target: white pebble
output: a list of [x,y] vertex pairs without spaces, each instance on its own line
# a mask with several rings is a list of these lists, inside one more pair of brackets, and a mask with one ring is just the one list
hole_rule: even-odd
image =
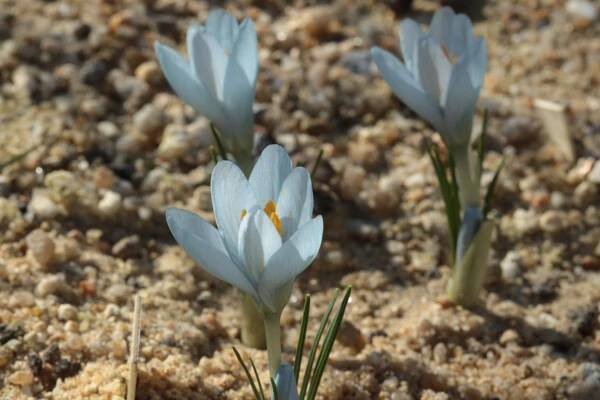
[[77,317],[77,309],[73,306],[69,304],[61,304],[58,309],[58,317],[60,320],[67,321],[75,320]]

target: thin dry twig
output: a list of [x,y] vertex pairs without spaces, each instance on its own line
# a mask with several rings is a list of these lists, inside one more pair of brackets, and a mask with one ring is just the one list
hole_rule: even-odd
[[135,400],[137,380],[137,365],[139,353],[141,325],[141,317],[142,309],[140,296],[136,294],[134,298],[134,313],[132,325],[132,334],[129,361],[129,373],[127,387],[127,400]]

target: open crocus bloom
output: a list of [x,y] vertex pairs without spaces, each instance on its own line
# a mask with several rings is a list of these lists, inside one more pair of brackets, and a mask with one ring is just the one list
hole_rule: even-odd
[[255,85],[258,68],[257,39],[254,23],[248,18],[239,25],[234,17],[220,9],[210,12],[205,26],[193,25],[187,30],[187,50],[189,54],[189,61],[173,49],[157,42],[155,48],[159,62],[168,82],[179,97],[198,112],[209,118],[219,131],[226,146],[234,155],[244,152],[249,154],[252,150],[254,129],[253,105],[255,94]]
[[458,146],[464,147],[470,141],[474,109],[483,81],[487,65],[487,52],[484,39],[473,37],[472,24],[468,17],[462,14],[457,15],[451,8],[445,7],[436,12],[431,23],[429,32],[423,32],[415,21],[407,19],[400,23],[400,49],[404,58],[404,65],[392,54],[378,47],[371,48],[372,56],[381,73],[397,97],[433,126],[441,135],[450,148]]
[[251,296],[264,312],[278,314],[289,300],[294,279],[315,259],[321,244],[323,229],[322,216],[312,218],[313,200],[312,186],[308,172],[302,167],[293,168],[290,158],[281,146],[271,144],[262,152],[248,180],[235,164],[227,160],[219,162],[213,171],[211,182],[212,202],[218,229],[191,212],[173,208],[167,210],[166,215],[169,228],[177,241],[197,263],[214,276],[231,284]]

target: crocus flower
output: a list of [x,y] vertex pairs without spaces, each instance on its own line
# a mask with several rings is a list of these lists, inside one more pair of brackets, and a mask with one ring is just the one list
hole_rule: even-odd
[[303,167],[292,168],[291,159],[280,145],[270,145],[261,154],[248,180],[236,164],[226,160],[218,162],[212,173],[211,186],[212,202],[218,229],[193,213],[175,208],[168,209],[166,213],[168,226],[177,241],[197,263],[214,276],[231,284],[251,296],[265,314],[279,314],[289,299],[294,279],[315,259],[321,244],[323,224],[321,215],[313,218],[313,196],[310,175]]
[[227,150],[236,155],[241,153],[250,154],[252,150],[254,129],[253,105],[255,94],[255,84],[258,70],[257,37],[253,22],[247,18],[239,25],[234,17],[221,9],[217,9],[210,12],[205,26],[194,24],[187,30],[187,47],[189,61],[173,49],[157,42],[155,48],[159,62],[168,82],[179,97],[198,112],[207,117],[216,127],[221,134]]
[[277,388],[277,398],[280,400],[298,400],[298,394],[296,382],[293,367],[289,364],[285,363],[278,368],[276,376],[274,380]]
[[414,20],[406,19],[400,23],[400,49],[404,59],[403,64],[392,54],[378,47],[371,48],[372,57],[384,78],[398,98],[429,123],[441,134],[448,147],[464,147],[469,144],[475,105],[479,95],[487,65],[487,52],[484,39],[474,37],[471,22],[468,17],[462,14],[455,14],[451,8],[445,7],[435,13],[428,32],[423,32]]

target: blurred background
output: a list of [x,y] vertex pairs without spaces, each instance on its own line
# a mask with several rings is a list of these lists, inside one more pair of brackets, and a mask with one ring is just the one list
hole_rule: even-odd
[[[223,7],[240,18],[253,18],[259,34],[260,62],[255,112],[260,145],[276,141],[286,147],[296,162],[311,167],[322,149],[325,154],[314,178],[317,211],[325,217],[325,238],[319,258],[301,278],[283,318],[286,348],[293,349],[304,293],[313,293],[314,327],[336,284],[353,284],[352,300],[322,385],[322,399],[596,399],[600,390],[600,332],[597,307],[600,296],[600,27],[596,0],[461,1],[341,0],[332,1],[50,0],[0,0],[0,399],[113,399],[123,397],[132,295],[139,292],[144,304],[139,399],[251,399],[251,391],[229,346],[238,340],[236,293],[203,273],[170,238],[163,216],[165,206],[185,207],[212,221],[209,184],[212,139],[208,122],[176,98],[166,83],[153,53],[156,39],[185,51],[185,31],[192,22],[203,22],[210,8]],[[474,130],[479,132],[483,108],[490,111],[484,184],[505,155],[506,162],[494,205],[497,223],[484,304],[479,312],[448,308],[438,300],[448,275],[444,212],[435,177],[423,147],[424,136],[438,140],[430,128],[396,100],[370,60],[369,47],[377,45],[399,54],[397,23],[407,16],[425,24],[443,3],[473,16],[475,32],[487,39],[489,66]],[[266,373],[266,354],[244,349]]]

